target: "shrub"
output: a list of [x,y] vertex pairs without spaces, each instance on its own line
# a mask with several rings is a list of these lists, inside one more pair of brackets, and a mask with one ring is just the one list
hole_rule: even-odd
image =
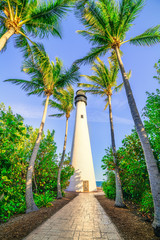
[[[5,222],[13,215],[20,213],[24,213],[26,209],[25,198],[26,177],[29,160],[38,134],[38,129],[34,130],[29,126],[24,126],[23,119],[19,114],[14,115],[10,107],[7,111],[2,103],[0,104],[0,166],[1,170],[0,187],[0,221]],[[43,133],[36,160],[33,177],[33,190],[35,201],[38,207],[46,206],[50,206],[52,201],[56,198],[57,192],[57,177],[59,164],[57,159],[56,148],[56,144],[54,140],[54,129],[51,133],[48,129],[46,136]],[[65,156],[65,162],[62,171],[61,182],[62,190],[65,189],[73,172],[73,168],[69,164],[69,157]]]
[[54,192],[50,192],[49,191],[45,192],[46,193],[40,195],[38,194],[34,194],[35,204],[36,202],[37,207],[39,207],[39,208],[43,206],[44,207],[48,207],[52,205],[52,204],[50,203],[54,201],[56,197],[56,193]]
[[152,213],[153,215],[154,209],[153,200],[152,195],[150,190],[147,190],[143,193],[142,198],[141,205],[141,209],[139,209],[143,212],[148,213]]
[[102,187],[105,194],[107,198],[111,199],[115,199],[116,195],[116,191],[115,180],[115,174],[112,172],[110,172],[106,175],[108,176],[107,181],[102,183]]

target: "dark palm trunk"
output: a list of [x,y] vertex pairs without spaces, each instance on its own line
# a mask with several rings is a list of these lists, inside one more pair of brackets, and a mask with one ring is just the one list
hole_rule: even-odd
[[47,112],[48,105],[49,99],[49,95],[48,95],[46,100],[44,110],[42,119],[41,124],[39,130],[38,136],[33,150],[29,165],[27,173],[26,188],[26,213],[27,213],[38,210],[38,208],[35,203],[33,198],[32,185],[32,179],[34,168],[34,166],[36,158],[40,143],[44,126],[45,121]]
[[119,169],[117,161],[116,150],[115,141],[114,132],[113,121],[112,112],[111,101],[111,97],[112,96],[108,95],[109,107],[110,126],[111,132],[111,137],[112,145],[113,155],[115,166],[115,172],[116,188],[116,193],[115,206],[117,207],[121,207],[121,208],[125,207],[124,201],[123,199],[123,195],[121,183],[119,172]]
[[15,30],[12,26],[0,39],[0,51],[1,51],[10,37],[15,33]]
[[149,176],[150,184],[153,198],[154,206],[154,218],[153,227],[155,231],[155,233],[160,235],[160,173],[158,169],[157,164],[155,159],[148,139],[147,134],[145,130],[138,111],[133,95],[127,76],[121,58],[118,47],[116,47],[115,50],[119,64],[122,75],[128,101],[135,126],[141,142],[145,157],[148,172]]
[[66,126],[65,135],[64,142],[63,151],[60,163],[58,172],[57,187],[57,198],[60,199],[62,198],[61,186],[61,182],[60,180],[61,176],[61,172],[64,160],[65,153],[66,147],[67,138],[68,128],[68,118],[66,118]]

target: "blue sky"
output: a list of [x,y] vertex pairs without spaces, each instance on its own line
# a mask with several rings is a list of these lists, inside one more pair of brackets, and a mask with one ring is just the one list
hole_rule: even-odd
[[[27,75],[21,72],[21,65],[23,60],[21,52],[17,49],[14,48],[14,43],[13,38],[9,41],[7,51],[0,55],[1,60],[0,69],[1,101],[4,102],[6,106],[11,106],[14,112],[22,115],[25,119],[25,123],[33,126],[39,128],[42,116],[43,110],[42,102],[43,98],[35,96],[28,97],[24,91],[18,86],[11,85],[10,83],[4,83],[3,80],[11,78],[18,78],[29,79]],[[122,60],[123,60],[126,71],[132,70],[132,75],[130,82],[133,92],[140,113],[141,115],[146,99],[146,91],[155,92],[156,88],[159,88],[158,81],[152,77],[157,73],[153,67],[160,57],[160,44],[150,47],[139,47],[133,46],[127,43],[122,46],[123,56]],[[86,40],[75,31],[83,29],[83,27],[77,20],[71,11],[62,22],[62,40],[57,38],[51,37],[49,39],[37,40],[42,42],[51,60],[55,61],[55,57],[61,58],[64,63],[65,67],[70,67],[74,60],[82,57],[88,52],[91,47],[87,40]],[[90,136],[96,180],[100,180],[104,179],[102,170],[101,169],[101,160],[105,153],[105,149],[111,145],[109,120],[108,117],[108,109],[104,111],[105,100],[95,96],[87,95],[88,99],[87,112]],[[121,142],[125,135],[130,134],[133,127],[134,126],[128,105],[124,89],[119,93],[112,96],[112,105],[115,133],[115,137],[117,148],[121,146]],[[159,15],[160,9],[160,0],[148,0],[139,16],[134,23],[134,25],[128,33],[126,39],[128,39],[142,33],[148,28],[160,24],[160,19]],[[55,138],[58,148],[58,152],[62,152],[64,138],[65,124],[65,118],[57,119],[47,117],[44,130],[51,129],[49,130],[55,129]],[[69,122],[69,129],[67,147],[67,153],[71,150],[72,139],[73,135],[75,115],[75,110],[71,116]],[[80,68],[80,74],[91,74],[91,65],[87,65]],[[108,54],[102,59],[107,63]],[[122,82],[121,76],[119,73],[118,83]],[[48,109],[48,115],[56,111]],[[85,82],[85,79],[81,78],[81,82]],[[75,85],[75,90],[79,89]]]

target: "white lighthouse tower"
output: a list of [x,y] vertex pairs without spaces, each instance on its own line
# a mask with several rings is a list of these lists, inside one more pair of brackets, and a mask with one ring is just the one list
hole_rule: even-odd
[[74,167],[75,171],[74,175],[72,176],[70,180],[70,184],[67,190],[70,191],[83,192],[87,192],[96,191],[96,184],[94,170],[92,156],[90,141],[88,128],[86,111],[87,99],[87,98],[83,90],[78,90],[76,93],[75,101],[76,109],[76,116],[74,134],[72,146],[71,159],[71,165]]

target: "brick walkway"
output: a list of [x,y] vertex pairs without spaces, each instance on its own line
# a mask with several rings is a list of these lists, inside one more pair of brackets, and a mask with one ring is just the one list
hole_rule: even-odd
[[79,195],[61,209],[44,223],[27,236],[25,240],[66,240],[70,239],[79,240],[105,239],[110,240],[122,240],[115,227],[106,214],[95,197],[94,198],[94,193],[80,193]]

